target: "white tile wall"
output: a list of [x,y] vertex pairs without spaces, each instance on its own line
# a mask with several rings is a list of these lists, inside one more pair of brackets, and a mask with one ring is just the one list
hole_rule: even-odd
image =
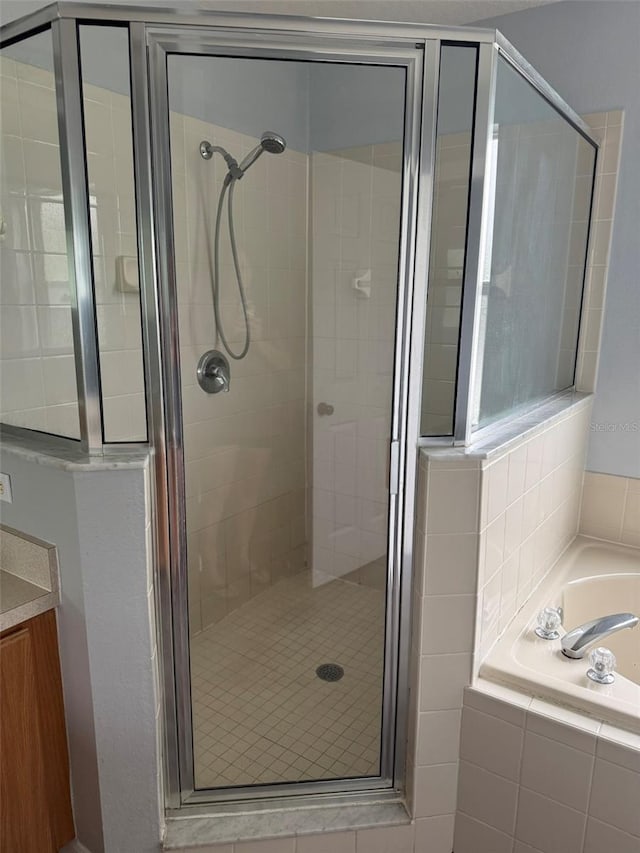
[[[475,853],[474,838],[492,853],[512,850],[523,739],[524,711],[510,696],[510,705],[499,703],[504,712],[496,715],[495,705],[477,701],[465,711],[462,739],[458,742],[463,690],[471,681],[473,660],[475,667],[577,532],[583,467],[590,407],[582,403],[534,429],[487,458],[462,450],[425,448],[420,455],[417,500],[411,660],[411,685],[418,704],[410,710],[408,753],[408,796],[414,816],[454,814],[458,797],[468,804],[458,826],[459,843]],[[461,784],[458,794],[446,785],[456,777],[460,763]],[[490,791],[501,791],[500,799],[492,799]],[[499,741],[499,751],[489,745]]]
[[[461,761],[455,834],[455,853],[494,853],[513,850],[546,853],[626,853],[640,849],[640,738],[620,732],[611,727],[507,690],[482,683],[494,696],[471,688],[465,691],[461,744]],[[512,704],[526,704],[516,710]],[[624,740],[618,744],[612,737]]]
[[458,338],[464,258],[471,146],[470,132],[439,136],[434,185],[432,241],[429,274],[429,290],[426,323],[421,423],[421,431],[425,436],[451,433],[457,362]]
[[[122,256],[136,259],[137,255],[130,98],[86,83],[83,87],[87,161],[92,227],[93,260],[105,437],[107,441],[139,441],[147,439],[141,331],[140,293],[119,291],[116,281],[116,259]],[[83,56],[83,67],[90,66],[90,57]]]
[[596,473],[587,471],[584,476],[580,524],[580,532],[586,535],[640,548],[640,479]]
[[490,648],[578,532],[578,521],[590,406],[577,409],[527,440],[518,442],[509,452],[483,466],[478,573],[478,605],[476,627],[476,668]]
[[0,289],[2,350],[0,354],[0,417],[7,423],[79,438],[79,426],[71,325],[71,317],[55,94],[53,74],[3,57],[0,61],[0,85],[2,89],[0,191],[0,207],[7,231],[0,242]]
[[553,420],[551,424],[510,445],[508,450],[483,460],[460,451],[423,451],[420,467],[417,520],[419,530],[416,547],[418,564],[422,566],[415,579],[416,605],[422,612],[422,654],[458,654],[475,651],[475,668],[577,532],[584,459],[590,407],[582,405]]
[[[311,155],[312,293],[310,385],[312,389],[311,439],[313,443],[312,542],[314,579],[321,580],[353,572],[386,554],[387,533],[388,445],[390,436],[400,215],[401,175],[399,169],[401,143],[388,143]],[[316,409],[322,401],[335,407],[331,415],[319,416]],[[357,278],[367,290],[356,291]]]
[[[76,383],[70,306],[71,302],[59,157],[56,100],[53,73],[4,58],[0,62],[0,83],[2,87],[2,213],[8,224],[8,234],[0,244],[2,323],[2,356],[0,360],[1,416],[4,422],[79,438]],[[106,440],[111,441],[145,440],[146,433],[139,294],[118,292],[115,280],[116,256],[136,257],[136,243],[131,136],[130,98],[88,84],[83,89],[96,299]]]
[[613,110],[605,113],[589,114],[583,117],[601,143],[597,165],[595,194],[582,316],[576,379],[576,389],[583,391],[594,391],[596,386],[600,342],[604,311],[604,302],[606,293],[612,224],[617,188],[617,178],[623,131],[624,115],[623,110]]

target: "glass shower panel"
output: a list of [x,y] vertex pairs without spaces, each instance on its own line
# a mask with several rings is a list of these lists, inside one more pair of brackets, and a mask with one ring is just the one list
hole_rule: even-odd
[[0,203],[3,231],[0,241],[0,297],[1,309],[0,378],[0,419],[5,423],[73,438],[80,438],[64,206],[59,147],[58,124],[51,31],[45,31],[2,50],[0,60],[1,108],[1,144]]
[[443,45],[441,51],[435,160],[435,171],[427,306],[421,413],[421,434],[427,436],[451,435],[453,428],[463,281],[466,250],[467,218],[473,132],[477,55],[476,45]]
[[104,442],[145,441],[147,437],[145,395],[142,348],[140,292],[138,277],[129,67],[129,47],[128,28],[82,25],[79,29],[87,170],[92,235],[92,246],[104,432]]
[[[195,780],[197,789],[379,776],[387,578],[388,468],[396,313],[405,85],[405,71],[399,68],[220,57],[170,56],[168,62],[172,183],[184,442],[188,579]],[[384,92],[376,114],[371,108],[371,92]],[[220,393],[207,393],[198,382],[198,365],[207,385]],[[205,365],[201,358],[212,350],[219,353]]]
[[596,148],[571,125],[505,60],[499,57],[489,179],[493,200],[492,216],[488,222],[475,383],[474,426],[482,426],[573,384],[584,276]]

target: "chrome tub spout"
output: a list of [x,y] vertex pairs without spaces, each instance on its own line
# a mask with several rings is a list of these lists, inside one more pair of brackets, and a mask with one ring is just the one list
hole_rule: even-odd
[[640,621],[639,617],[631,613],[619,613],[605,616],[585,623],[573,629],[565,634],[561,642],[562,653],[569,658],[576,659],[582,658],[589,649],[611,634],[626,628],[634,628]]

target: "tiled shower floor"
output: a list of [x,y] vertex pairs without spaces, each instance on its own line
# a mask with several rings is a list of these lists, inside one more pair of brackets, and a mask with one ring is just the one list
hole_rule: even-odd
[[[369,775],[378,775],[380,715],[383,667],[384,597],[383,590],[339,580],[313,588],[309,571],[284,579],[192,639],[191,648],[196,788]],[[327,661],[344,667],[344,677],[338,682],[324,682],[315,675],[316,668]]]

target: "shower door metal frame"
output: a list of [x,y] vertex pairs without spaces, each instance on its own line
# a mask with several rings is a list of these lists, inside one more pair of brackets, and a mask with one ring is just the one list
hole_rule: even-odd
[[[79,80],[75,79],[77,63],[72,55],[77,37],[72,24],[125,25],[129,27],[133,134],[137,142],[136,186],[149,205],[151,176],[145,162],[149,159],[147,101],[146,33],[149,28],[164,27],[168,33],[188,28],[193,32],[273,33],[293,41],[316,38],[338,38],[354,44],[368,40],[372,43],[438,45],[443,42],[477,45],[484,54],[476,89],[476,114],[483,126],[488,120],[482,109],[493,110],[495,67],[499,56],[505,59],[555,110],[597,150],[598,142],[584,121],[498,30],[475,27],[450,27],[424,24],[263,14],[251,12],[198,12],[148,7],[62,1],[49,5],[0,27],[0,48],[51,28],[54,40],[60,136],[74,162],[63,156],[63,193],[68,211],[67,232],[74,237],[74,266],[81,272],[74,283],[72,312],[80,421],[80,440],[22,427],[0,424],[7,437],[45,448],[55,445],[72,453],[95,455],[136,452],[147,442],[106,442],[102,433],[102,413],[99,406],[100,392],[92,274],[86,262],[88,222],[83,197],[81,170],[76,161],[81,154],[79,140],[83,130],[78,120]],[[483,133],[474,148],[469,220],[472,240],[465,255],[475,257],[463,279],[463,348],[460,354],[460,376],[456,386],[456,409],[454,434],[438,437],[417,436],[418,445],[467,445],[500,430],[500,422],[472,432],[469,415],[475,357],[469,329],[476,305],[481,242],[479,218],[483,210],[489,150]],[[150,445],[154,417],[153,400],[157,398],[159,364],[149,366],[156,356],[158,329],[150,327],[158,308],[143,296],[143,344],[148,397],[147,424]],[[154,213],[137,203],[141,280],[147,289],[154,289],[155,252],[148,245]],[[574,386],[545,399],[567,396]],[[413,319],[424,326],[419,310]]]
[[[176,724],[176,737],[167,731],[169,806],[241,803],[257,799],[324,794],[337,798],[355,795],[398,798],[404,775],[404,737],[397,735],[406,728],[409,613],[417,434],[417,419],[409,416],[409,368],[419,173],[430,173],[432,144],[421,145],[420,132],[431,140],[440,45],[435,42],[416,44],[415,39],[372,38],[365,34],[305,35],[256,30],[146,28],[150,109],[152,175],[157,263],[159,319],[163,343],[162,362],[169,511],[170,572],[160,574],[162,610],[171,609],[172,645],[175,690],[165,692],[169,706],[167,720]],[[389,479],[387,602],[385,622],[385,656],[381,745],[381,771],[379,776],[214,789],[195,789],[191,706],[182,417],[174,257],[167,61],[168,55],[228,56],[280,60],[336,62],[404,67],[406,73],[399,272],[397,288],[397,311]],[[422,208],[430,215],[430,190],[425,194],[423,185]],[[426,269],[420,270],[421,290],[426,290]],[[423,98],[423,81],[427,78],[431,91]],[[425,52],[429,71],[425,76]]]

